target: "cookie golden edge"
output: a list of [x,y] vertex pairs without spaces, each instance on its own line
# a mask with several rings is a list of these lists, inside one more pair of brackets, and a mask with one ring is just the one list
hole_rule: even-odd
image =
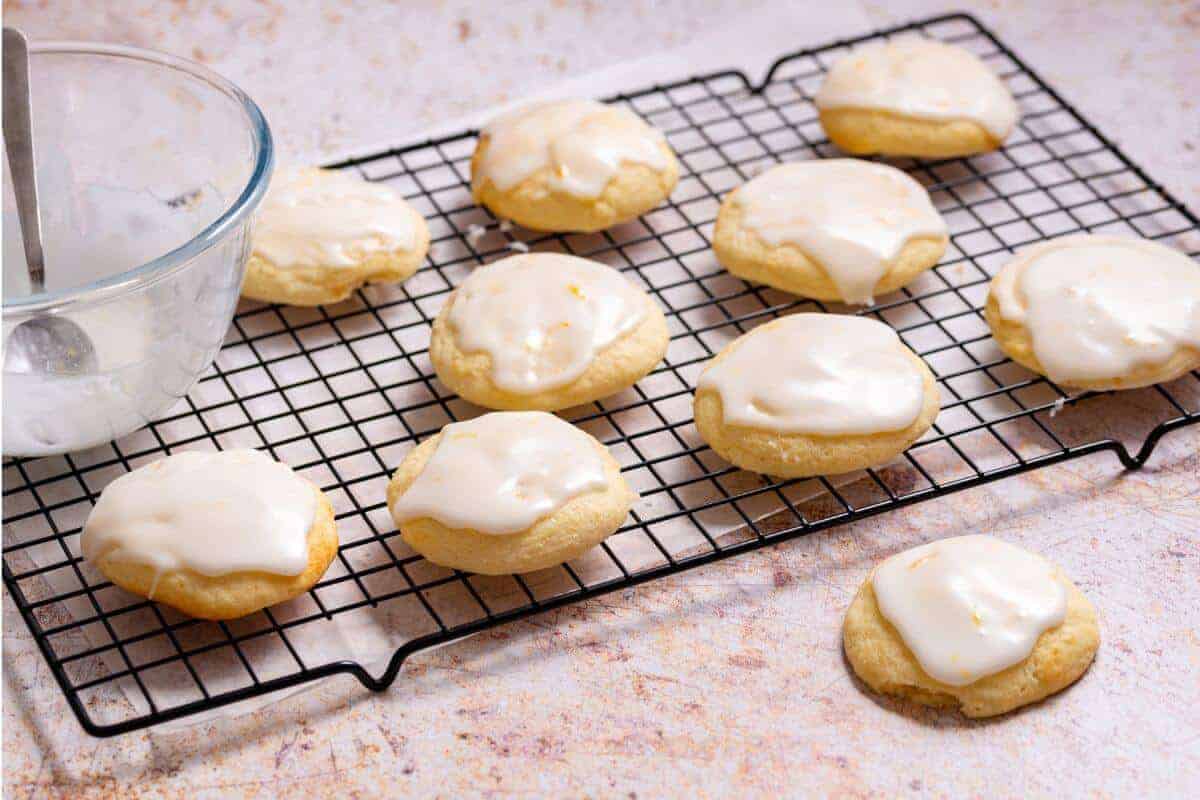
[[[738,467],[767,475],[789,478],[800,478],[843,473],[884,464],[904,451],[931,427],[940,409],[940,398],[935,379],[929,368],[917,355],[906,348],[906,354],[920,371],[923,385],[923,405],[915,421],[904,429],[880,433],[826,436],[797,433],[781,433],[725,423],[722,398],[714,388],[697,389],[694,402],[694,419],[699,434],[718,455]],[[706,370],[731,353],[732,344],[720,352]]]
[[259,253],[252,252],[247,264],[241,292],[242,297],[263,302],[297,306],[313,306],[328,305],[343,301],[359,288],[368,283],[399,283],[411,277],[424,261],[430,247],[430,234],[427,223],[415,209],[408,208],[414,222],[415,240],[413,248],[363,254],[353,266],[322,266],[280,267]]
[[819,109],[820,122],[828,138],[842,151],[855,155],[880,155],[928,158],[948,158],[966,156],[992,151],[1001,147],[1004,143],[978,122],[966,119],[936,120],[910,116],[877,109],[849,107]]
[[[592,439],[604,466],[606,485],[602,491],[588,492],[573,498],[526,530],[509,535],[491,535],[467,528],[451,528],[427,517],[396,523],[405,542],[429,561],[442,566],[485,575],[502,575],[531,572],[558,565],[576,558],[599,544],[618,529],[627,517],[636,497],[623,478],[618,463],[601,443]],[[388,508],[395,520],[394,505],[419,475],[434,452],[443,434],[439,432],[412,450],[400,464],[389,483],[387,493]]]
[[264,608],[284,602],[305,593],[319,581],[336,555],[339,545],[333,509],[323,492],[312,486],[318,497],[313,523],[307,535],[308,563],[302,574],[291,576],[255,571],[236,572],[218,576],[207,576],[191,570],[169,570],[156,577],[156,570],[148,565],[117,562],[107,558],[100,559],[94,564],[102,574],[116,585],[130,592],[172,607],[191,617],[208,620],[229,620],[246,616]]
[[978,718],[996,716],[1039,701],[1070,686],[1087,671],[1099,647],[1100,637],[1096,613],[1091,603],[1073,583],[1059,574],[1067,589],[1067,609],[1063,623],[1042,633],[1028,657],[1017,664],[961,688],[936,681],[925,672],[893,626],[880,612],[870,577],[865,581],[848,609],[843,626],[843,645],[846,656],[856,675],[875,692],[937,708],[957,709],[967,717]]
[[[726,196],[720,207],[713,232],[713,248],[719,262],[731,273],[745,280],[756,282],[799,296],[830,302],[844,302],[843,296],[824,265],[811,257],[795,244],[785,243],[774,246],[767,243],[756,233],[742,225],[743,210],[736,200],[738,189]],[[878,297],[907,286],[924,272],[934,267],[945,253],[949,241],[948,236],[910,238],[892,260],[872,291]]]
[[532,410],[555,411],[595,401],[627,389],[651,372],[664,359],[669,343],[669,333],[664,313],[648,295],[642,295],[647,307],[646,315],[637,326],[601,350],[583,374],[568,384],[552,389],[526,394],[508,391],[497,386],[492,379],[492,358],[487,352],[462,351],[448,317],[453,298],[443,308],[433,323],[430,344],[430,358],[439,380],[454,392],[475,405],[496,410]]
[[552,188],[548,182],[552,174],[552,167],[543,167],[509,189],[500,190],[489,177],[477,182],[473,177],[482,174],[480,165],[487,156],[491,138],[485,134],[480,137],[472,158],[472,194],[475,201],[491,210],[497,217],[508,219],[530,230],[553,232],[597,232],[631,220],[659,206],[673,191],[679,179],[679,166],[675,154],[666,143],[659,146],[668,159],[667,166],[660,171],[634,162],[622,162],[617,172],[596,197],[581,197]]
[[[1107,379],[1084,381],[1055,381],[1063,386],[1089,391],[1105,391],[1141,388],[1174,380],[1200,368],[1200,350],[1188,346],[1177,350],[1167,360],[1154,364],[1142,364],[1128,374]],[[1019,322],[1007,319],[1002,314],[994,292],[990,292],[984,311],[984,317],[998,346],[1004,354],[1020,365],[1045,377],[1046,371],[1036,356],[1032,338],[1027,328]]]

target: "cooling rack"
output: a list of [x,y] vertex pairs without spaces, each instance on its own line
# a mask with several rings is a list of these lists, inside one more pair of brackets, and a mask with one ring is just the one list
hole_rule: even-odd
[[[637,221],[593,235],[537,235],[497,221],[469,199],[469,159],[477,134],[471,131],[335,164],[399,189],[429,220],[434,241],[427,264],[402,287],[369,286],[345,303],[314,310],[242,303],[218,360],[171,415],[111,445],[63,457],[5,462],[3,580],[74,713],[88,733],[115,735],[345,672],[377,691],[393,683],[407,655],[540,612],[863,517],[1088,454],[1111,451],[1127,469],[1142,466],[1164,433],[1200,420],[1200,373],[1132,394],[1075,396],[1008,361],[992,343],[981,314],[988,280],[1015,249],[1044,238],[1077,231],[1128,233],[1156,239],[1196,256],[1200,251],[1200,223],[975,19],[954,13],[781,57],[760,86],[735,70],[614,96],[666,133],[682,164],[681,182],[668,203]],[[893,464],[834,479],[777,481],[733,469],[712,454],[696,434],[690,413],[692,387],[702,364],[734,336],[782,314],[805,309],[843,310],[742,282],[720,269],[708,246],[720,196],[775,162],[834,155],[810,100],[826,68],[852,45],[898,35],[926,35],[970,48],[1002,76],[1022,106],[1022,123],[1002,151],[974,157],[935,161],[892,160],[926,185],[951,230],[951,245],[938,268],[864,312],[895,327],[936,373],[943,405],[934,429]],[[652,293],[666,310],[673,337],[665,363],[630,391],[565,414],[609,445],[641,498],[624,528],[581,560],[533,575],[484,578],[435,567],[404,546],[386,512],[383,487],[406,451],[446,423],[481,412],[448,392],[433,375],[427,351],[430,323],[447,294],[475,266],[525,248],[568,252],[610,263]],[[231,623],[197,622],[116,589],[79,557],[79,528],[104,485],[129,469],[180,449],[263,447],[323,488],[337,508],[342,547],[328,574],[307,596]],[[1115,408],[1142,421],[1141,448],[1108,437]]]

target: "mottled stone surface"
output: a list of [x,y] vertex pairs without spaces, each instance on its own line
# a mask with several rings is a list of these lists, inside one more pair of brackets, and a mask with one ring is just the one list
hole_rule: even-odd
[[[1128,474],[1106,453],[883,515],[525,621],[410,659],[392,690],[375,696],[343,677],[255,714],[174,731],[150,731],[99,741],[81,732],[9,600],[4,602],[4,788],[6,797],[389,797],[430,795],[619,796],[1196,796],[1200,775],[1200,433],[1195,428],[1166,437],[1147,469]],[[601,4],[529,3],[506,15],[468,13],[457,3],[412,3],[375,12],[379,19],[348,5],[317,14],[287,4],[97,3],[5,4],[5,19],[41,36],[105,39],[161,47],[210,62],[262,99],[284,143],[294,152],[331,152],[379,141],[381,115],[405,108],[423,126],[512,98],[535,72],[542,81],[677,43],[754,3],[713,2],[690,14],[681,3],[630,3],[633,24],[617,23]],[[1076,687],[1040,705],[993,721],[975,722],[870,696],[850,675],[839,648],[841,615],[872,565],[893,552],[935,538],[984,531],[1043,552],[1062,565],[1099,609],[1103,640],[1097,661]],[[1186,203],[1200,208],[1198,5],[1028,3],[967,3],[1023,57]],[[1134,393],[1062,411],[1063,428],[1137,439],[1154,395]],[[877,26],[932,13],[941,4],[909,1],[863,4]],[[333,119],[308,116],[334,80],[358,110]],[[314,100],[278,88],[288,72],[314,87]],[[459,60],[429,89],[433,67],[449,51]]]

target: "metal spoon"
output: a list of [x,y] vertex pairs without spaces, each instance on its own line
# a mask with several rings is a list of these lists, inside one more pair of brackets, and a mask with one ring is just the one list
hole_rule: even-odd
[[[32,291],[36,294],[44,289],[44,255],[42,246],[31,125],[31,110],[27,43],[23,33],[6,26],[3,30],[3,131]],[[12,332],[5,346],[4,367],[5,372],[27,372],[73,375],[96,372],[97,359],[93,342],[78,324],[64,317],[43,314],[22,322]]]

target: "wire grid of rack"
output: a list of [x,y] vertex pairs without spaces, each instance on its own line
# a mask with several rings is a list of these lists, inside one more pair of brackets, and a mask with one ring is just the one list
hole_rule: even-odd
[[[669,202],[640,220],[594,235],[538,235],[500,223],[469,200],[469,159],[477,136],[471,131],[333,165],[397,187],[428,218],[434,241],[426,266],[401,287],[369,286],[347,303],[312,310],[243,303],[218,359],[174,414],[110,446],[64,457],[8,461],[4,468],[5,530],[3,579],[80,723],[94,735],[114,735],[338,673],[351,673],[372,690],[390,685],[408,654],[500,624],[823,528],[1085,454],[1112,450],[1127,468],[1142,465],[1163,433],[1200,420],[1200,373],[1138,393],[1132,405],[1113,396],[1073,397],[1001,356],[980,316],[988,280],[1016,247],[1072,231],[1132,233],[1165,242],[1195,256],[1200,250],[1200,222],[1087,122],[979,23],[967,15],[948,15],[782,57],[759,87],[734,70],[613,97],[664,131],[682,161],[681,181]],[[892,162],[924,183],[951,228],[951,245],[939,267],[863,312],[894,326],[936,372],[943,407],[934,429],[894,464],[833,480],[777,481],[735,470],[715,457],[697,436],[690,416],[691,388],[703,363],[728,341],[757,324],[796,310],[842,310],[742,282],[719,269],[708,241],[721,195],[773,162],[836,155],[821,130],[810,99],[828,65],[855,44],[901,34],[930,36],[969,47],[1001,74],[1022,105],[1023,121],[1002,151],[964,159]],[[480,413],[439,384],[427,357],[428,331],[439,305],[471,268],[524,247],[583,255],[617,266],[662,302],[673,336],[666,362],[631,390],[565,415],[609,444],[641,498],[626,526],[583,560],[530,576],[484,578],[435,567],[407,549],[385,512],[386,478],[408,449],[447,422]],[[261,446],[323,487],[337,508],[342,547],[328,574],[305,598],[229,623],[199,622],[116,589],[80,559],[78,541],[81,524],[105,483],[125,471],[179,449]],[[325,629],[363,612],[390,637],[385,665],[376,677],[355,657],[328,658]],[[1144,416],[1145,441],[1135,453],[1104,435],[1106,408]],[[94,698],[119,684],[133,703],[97,703]],[[1053,419],[1064,403],[1088,407]]]

